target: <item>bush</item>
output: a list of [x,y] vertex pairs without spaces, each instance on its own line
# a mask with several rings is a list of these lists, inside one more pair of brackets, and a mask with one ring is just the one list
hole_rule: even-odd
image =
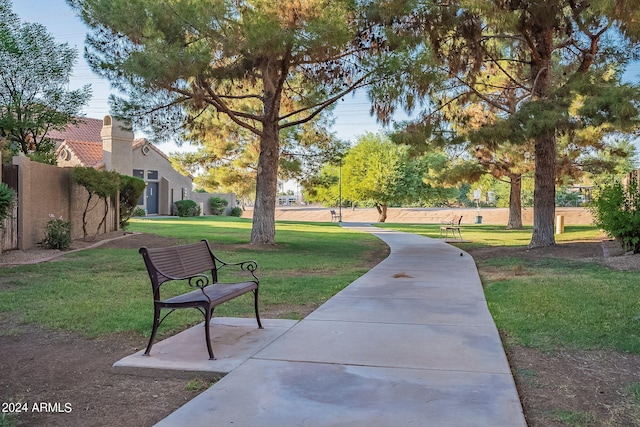
[[566,188],[560,188],[556,193],[556,206],[565,206],[570,207],[581,206],[583,203],[583,196],[579,193],[574,191],[570,191]]
[[101,227],[106,223],[109,207],[109,199],[116,196],[120,188],[120,183],[121,175],[115,171],[97,170],[92,167],[81,167],[77,166],[72,169],[71,177],[72,182],[85,188],[89,194],[82,217],[83,227],[83,234],[85,238],[89,235],[87,230],[88,220],[88,212],[97,206],[93,200],[94,196],[103,201],[104,209],[104,214],[96,229],[96,235],[100,234]]
[[[120,225],[121,229],[125,230],[129,224],[129,220],[134,214],[137,207],[138,200],[143,193],[146,185],[143,179],[125,175],[120,175],[120,193],[119,197],[120,205]],[[145,211],[142,208],[143,216]]]
[[9,188],[6,184],[0,182],[0,230],[2,230],[4,221],[9,215],[13,206],[14,194],[13,190]]
[[225,209],[228,205],[228,201],[226,199],[219,197],[214,197],[216,196],[212,197],[211,197],[209,201],[211,209],[212,215],[221,215],[223,214]]
[[182,200],[175,202],[176,209],[178,217],[186,217],[199,216],[201,212],[200,208],[195,201],[191,200]]
[[230,215],[236,217],[241,217],[243,212],[242,208],[237,206],[233,208],[232,208],[230,212]]
[[632,180],[626,188],[621,182],[615,182],[600,188],[589,209],[594,219],[594,224],[606,232],[609,236],[614,238],[621,244],[625,251],[632,251],[637,254],[640,250],[640,194],[638,191],[638,181]]
[[71,243],[71,225],[69,221],[64,221],[62,217],[57,218],[52,214],[50,214],[51,219],[47,224],[45,228],[45,237],[41,244],[46,248],[51,249],[66,249],[70,247]]
[[142,217],[146,216],[145,210],[142,208],[136,207],[133,211],[132,216],[135,217]]

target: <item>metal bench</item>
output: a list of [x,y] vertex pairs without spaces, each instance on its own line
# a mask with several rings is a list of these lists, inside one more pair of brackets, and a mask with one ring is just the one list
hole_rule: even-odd
[[336,222],[340,222],[341,220],[340,215],[335,212],[337,211],[333,210],[330,210],[331,216],[331,222],[338,221]]
[[451,232],[454,239],[456,236],[456,231],[460,240],[462,240],[461,233],[461,223],[463,216],[458,217],[454,217],[451,221],[447,222],[441,224],[440,229],[440,238],[444,237],[443,236],[443,230],[445,235],[444,238],[448,238],[449,232]]
[[[249,292],[254,292],[254,307],[258,328],[262,329],[258,308],[258,295],[259,281],[255,274],[258,264],[254,261],[247,261],[235,263],[224,262],[214,255],[207,241],[203,240],[198,243],[152,249],[145,247],[140,248],[139,252],[143,258],[152,284],[154,303],[154,320],[150,339],[144,355],[149,355],[158,329],[163,320],[176,309],[195,308],[203,314],[205,321],[205,336],[207,349],[211,360],[215,359],[210,340],[210,321],[215,307],[227,301]],[[218,274],[223,267],[235,267],[238,272],[249,272],[251,277],[248,281],[240,281],[228,283],[219,282]],[[165,299],[161,298],[160,288],[164,284],[173,281],[180,281],[184,287],[194,288],[191,291]],[[161,309],[171,310],[161,318]]]

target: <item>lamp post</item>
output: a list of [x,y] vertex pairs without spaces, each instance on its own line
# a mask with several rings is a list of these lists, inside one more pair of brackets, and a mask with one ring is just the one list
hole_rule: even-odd
[[339,165],[339,201],[338,212],[339,210],[338,217],[338,222],[341,223],[342,221],[342,215],[341,211],[342,207],[342,179],[341,172],[342,164],[342,160],[341,158]]

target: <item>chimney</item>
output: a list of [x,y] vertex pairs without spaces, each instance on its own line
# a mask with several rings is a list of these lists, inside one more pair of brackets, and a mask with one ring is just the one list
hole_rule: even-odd
[[125,129],[122,123],[108,115],[104,117],[101,135],[103,150],[103,159],[106,170],[114,170],[122,174],[128,175],[132,175],[133,171],[132,154],[132,147],[134,136],[133,132]]

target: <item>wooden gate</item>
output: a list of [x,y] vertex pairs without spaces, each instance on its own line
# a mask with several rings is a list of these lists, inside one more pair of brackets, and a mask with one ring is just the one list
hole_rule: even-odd
[[13,208],[9,217],[4,220],[2,229],[0,229],[0,252],[18,249],[18,205],[17,201],[18,187],[18,165],[2,165],[1,172],[0,174],[3,182],[4,183],[15,192],[16,196],[14,199]]

